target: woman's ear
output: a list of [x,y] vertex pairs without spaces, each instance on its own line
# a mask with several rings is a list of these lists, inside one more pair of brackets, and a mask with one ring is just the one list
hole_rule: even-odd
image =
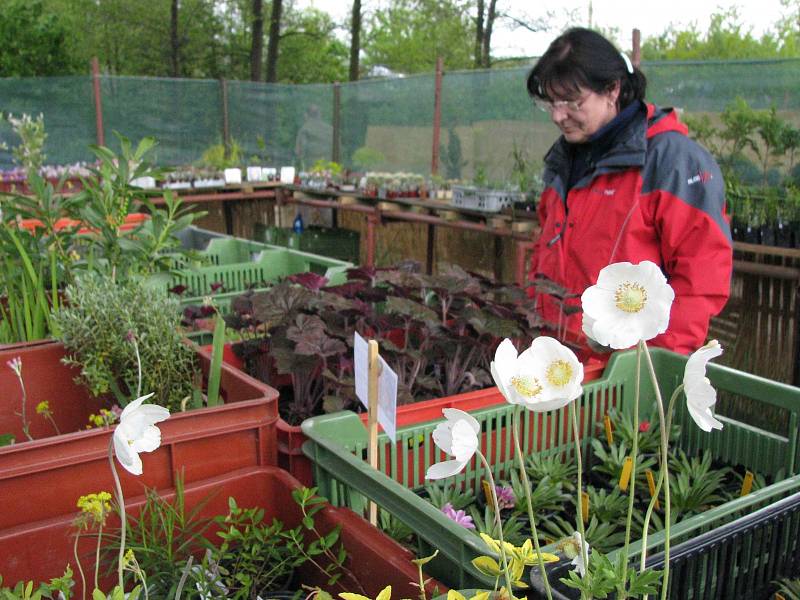
[[620,81],[618,80],[610,85],[606,92],[606,94],[611,105],[616,106],[617,104],[620,92]]

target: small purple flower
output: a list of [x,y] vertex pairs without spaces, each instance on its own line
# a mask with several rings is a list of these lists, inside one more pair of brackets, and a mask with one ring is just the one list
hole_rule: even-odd
[[125,340],[130,343],[134,342],[136,338],[135,334],[133,330],[128,330],[125,336]]
[[467,529],[475,529],[475,526],[472,520],[472,517],[466,514],[464,510],[455,510],[451,503],[447,502],[441,509],[445,515],[456,523]]
[[516,505],[516,498],[512,487],[508,486],[500,486],[495,486],[495,491],[497,498],[498,505],[500,510],[512,508]]

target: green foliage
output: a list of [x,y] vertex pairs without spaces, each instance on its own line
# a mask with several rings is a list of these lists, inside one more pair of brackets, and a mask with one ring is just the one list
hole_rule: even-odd
[[45,3],[41,0],[6,0],[0,4],[0,46],[3,50],[0,54],[0,77],[28,77],[65,75],[76,71],[77,64],[66,51],[70,32],[61,16],[45,8]]
[[[185,504],[183,478],[179,476],[175,482],[175,499],[168,500],[160,495],[156,489],[146,489],[145,502],[137,517],[127,514],[126,550],[133,551],[141,571],[146,574],[147,591],[150,598],[173,598],[185,569],[186,558],[209,545],[204,536],[212,524],[212,519],[200,516],[210,497],[200,502],[191,510],[187,510]],[[108,541],[104,549],[104,559],[115,566],[119,547],[119,532],[111,531],[103,535]],[[130,584],[137,582],[135,576],[126,570],[125,576]]]
[[281,82],[298,84],[320,82],[346,81],[348,74],[349,47],[336,37],[337,25],[328,14],[312,7],[301,10],[288,10],[283,18],[278,66],[278,78]]
[[800,600],[800,579],[782,579],[777,581],[778,587],[778,592],[787,600]]
[[352,156],[352,162],[355,168],[365,171],[370,171],[375,170],[386,161],[386,157],[380,151],[366,146],[362,146],[355,151]]
[[447,131],[448,140],[446,148],[443,145],[440,149],[440,157],[445,173],[446,179],[456,180],[461,179],[461,171],[463,167],[467,165],[468,161],[464,160],[461,145],[461,141],[454,127],[449,127]]
[[[187,227],[203,213],[195,213],[183,206],[181,200],[169,193],[165,194],[165,209],[158,208],[145,197],[143,191],[130,185],[131,181],[139,177],[154,176],[160,173],[145,160],[157,142],[152,138],[143,138],[134,149],[130,140],[117,133],[121,149],[119,154],[104,146],[89,146],[98,158],[99,166],[92,169],[93,177],[82,178],[84,190],[74,197],[77,215],[82,222],[94,230],[91,235],[80,238],[82,254],[93,269],[106,272],[116,279],[166,270],[171,262],[166,252],[178,248],[179,242],[175,236],[176,232]],[[126,231],[120,229],[129,213],[137,207],[137,201],[146,205],[151,215],[151,223]]]
[[733,7],[712,15],[709,27],[706,32],[700,32],[694,23],[688,30],[679,30],[670,25],[660,36],[645,39],[642,45],[642,60],[704,60],[719,59],[723,60],[788,57],[798,55],[796,45],[784,43],[791,36],[785,35],[779,36],[767,34],[756,40],[749,28],[742,22],[737,8]]
[[[569,495],[563,492],[561,483],[550,480],[546,475],[543,479],[531,484],[532,488],[530,494],[531,504],[534,514],[551,511],[555,511],[561,508],[569,499]],[[511,470],[511,485],[516,499],[515,510],[519,512],[527,515],[527,501],[525,493],[524,485],[516,471],[517,470]]]
[[[590,515],[589,521],[585,527],[585,538],[592,549],[592,556],[596,550],[603,553],[612,551],[620,547],[624,541],[624,524],[609,522],[601,522],[595,515]],[[570,538],[576,530],[575,520],[567,520],[558,515],[542,523],[542,530],[555,539]]]
[[44,164],[45,157],[44,147],[47,136],[44,125],[44,118],[41,113],[35,120],[27,113],[18,118],[10,114],[6,117],[15,134],[20,138],[20,142],[12,151],[12,155],[16,163],[24,168],[28,177],[33,173],[37,173]]
[[474,34],[467,7],[463,0],[397,0],[388,7],[376,10],[370,18],[364,41],[364,66],[382,65],[399,72],[406,73],[429,72],[434,70],[437,57],[441,55],[447,68],[452,70],[470,68],[473,63]]
[[241,166],[243,162],[242,155],[243,154],[241,146],[236,140],[232,138],[229,144],[229,150],[226,152],[225,144],[220,142],[212,145],[204,150],[200,162],[201,166],[208,167],[220,171],[229,168]]
[[[618,483],[622,472],[624,461],[630,454],[630,450],[625,442],[615,442],[609,446],[604,442],[595,438],[591,440],[594,457],[600,462],[593,468],[598,472],[605,474],[609,479],[612,485]],[[639,453],[636,463],[637,485],[646,484],[645,473],[646,469],[652,469],[656,463],[656,458]]]
[[454,510],[458,510],[463,509],[475,501],[475,494],[470,490],[463,490],[459,488],[454,484],[448,484],[443,481],[437,481],[425,485],[425,491],[427,492],[429,501],[437,508],[441,509],[445,504],[450,503]]
[[729,472],[728,468],[716,469],[712,467],[711,452],[705,451],[701,457],[689,457],[680,449],[675,457],[671,457],[670,464],[670,484],[672,509],[675,514],[683,518],[699,513],[726,500],[720,493],[724,486],[725,479]]
[[554,484],[561,484],[566,490],[574,490],[574,480],[577,474],[577,465],[572,461],[564,460],[563,456],[558,454],[531,453],[525,459],[525,469],[533,484],[542,480],[546,477]]
[[229,498],[229,513],[215,521],[222,529],[216,533],[222,541],[219,547],[211,551],[212,561],[220,573],[220,583],[231,593],[229,597],[247,599],[265,595],[267,591],[285,588],[295,568],[304,563],[306,558],[294,544],[287,543],[287,536],[293,539],[301,534],[302,526],[298,526],[295,530],[286,530],[281,522],[274,518],[271,524],[263,524],[264,508],[239,508],[234,498]]
[[66,288],[67,305],[53,316],[69,355],[63,361],[80,368],[79,380],[96,396],[112,392],[120,405],[124,406],[135,397],[138,385],[138,368],[135,348],[127,338],[130,332],[135,337],[141,359],[142,379],[142,393],[155,392],[152,402],[167,407],[173,412],[180,410],[183,399],[191,395],[195,370],[192,350],[183,342],[179,329],[179,313],[176,301],[167,297],[163,291],[152,289],[137,281],[115,282],[108,277],[88,274]]
[[[483,513],[474,505],[470,505],[469,512],[472,517],[477,533],[484,533],[496,540],[500,538],[500,532],[495,519],[495,515],[493,509],[489,506],[484,507]],[[503,540],[513,545],[521,545],[526,539],[523,529],[527,520],[524,521],[515,517],[501,520]]]
[[413,548],[411,545],[412,538],[414,534],[414,530],[409,526],[404,523],[385,510],[378,510],[378,516],[379,520],[378,524],[381,530],[387,535],[399,543],[406,545]]

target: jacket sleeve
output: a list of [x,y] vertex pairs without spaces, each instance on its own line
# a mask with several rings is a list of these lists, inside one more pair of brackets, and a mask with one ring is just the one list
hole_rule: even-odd
[[691,353],[705,343],[711,317],[722,311],[729,297],[732,268],[732,244],[728,220],[725,214],[724,184],[720,170],[711,156],[703,148],[684,136],[676,133],[661,136],[654,163],[648,166],[656,171],[651,181],[655,181],[652,219],[659,237],[664,270],[675,293],[668,330],[651,341],[652,345],[666,347],[683,354]]

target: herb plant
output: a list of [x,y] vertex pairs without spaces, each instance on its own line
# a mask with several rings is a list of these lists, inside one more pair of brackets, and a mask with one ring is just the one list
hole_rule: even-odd
[[[80,368],[79,380],[96,396],[111,393],[118,404],[123,407],[136,396],[137,389],[155,391],[153,402],[169,408],[171,412],[180,411],[185,399],[191,397],[196,370],[192,351],[184,342],[178,328],[179,314],[176,302],[160,291],[133,280],[115,283],[111,278],[89,273],[66,289],[67,305],[53,316],[68,354],[63,361]],[[137,350],[141,361],[141,386],[139,382],[140,374]]]

